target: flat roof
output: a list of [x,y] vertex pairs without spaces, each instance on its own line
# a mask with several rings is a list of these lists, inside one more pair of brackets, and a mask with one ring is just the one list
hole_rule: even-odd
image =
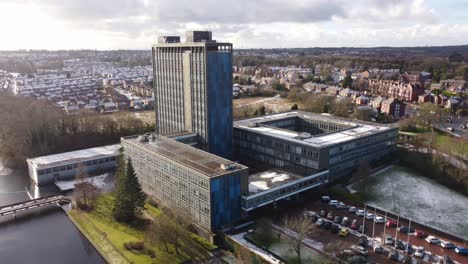
[[[278,138],[293,142],[309,145],[313,147],[323,147],[344,142],[380,132],[390,130],[391,128],[387,126],[379,124],[373,124],[358,121],[339,118],[328,114],[317,114],[299,111],[291,112],[234,121],[234,127],[237,128]],[[312,135],[307,138],[301,138],[300,136],[302,132],[293,131],[266,125],[262,127],[262,123],[289,118],[293,117],[297,117],[305,119],[331,123],[342,125],[348,127],[344,129],[332,132],[316,135]]]
[[[242,165],[215,155],[163,136],[158,136],[154,134],[154,139],[151,135],[147,141],[142,141],[139,136],[134,136],[122,138],[124,140],[133,143],[159,155],[163,156],[171,160],[181,164],[202,174],[208,177],[213,177],[226,174],[245,169],[248,167]],[[228,165],[230,169],[223,169],[221,165]]]
[[249,176],[249,186],[248,184],[249,191],[249,195],[251,195],[262,192],[287,183],[303,178],[303,177],[293,173],[284,171],[276,168],[257,173]]
[[37,169],[47,168],[65,165],[78,162],[119,155],[119,150],[121,146],[118,144],[114,144],[116,145],[111,145],[100,147],[86,149],[56,154],[28,159],[27,158],[27,162]]

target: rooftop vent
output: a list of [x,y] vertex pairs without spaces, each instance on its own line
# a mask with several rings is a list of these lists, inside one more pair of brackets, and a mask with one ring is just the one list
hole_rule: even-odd
[[259,124],[255,122],[252,122],[247,125],[249,127],[258,127],[259,125]]
[[312,137],[310,133],[305,132],[301,132],[300,134],[299,132],[299,138],[302,139],[307,139]]
[[232,170],[236,168],[236,164],[234,163],[221,163],[220,168],[221,166],[221,169],[225,171]]

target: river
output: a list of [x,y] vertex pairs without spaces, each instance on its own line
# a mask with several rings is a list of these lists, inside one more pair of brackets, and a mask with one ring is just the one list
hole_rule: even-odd
[[[59,264],[106,263],[96,250],[71,222],[65,212],[57,206],[52,205],[41,208],[35,209],[17,214],[15,219],[13,216],[5,216],[0,218],[0,253],[1,263],[38,263]],[[0,165],[0,205],[5,205],[30,199],[30,197],[37,197],[55,193],[55,189],[50,187],[46,188],[37,188],[31,181],[26,173],[18,171],[14,171],[4,168]]]
[[462,237],[468,237],[468,197],[467,197],[423,176],[408,168],[400,166],[393,166],[371,176],[362,183],[352,187],[358,190],[365,188],[371,198],[366,202],[371,205],[392,211],[405,217],[414,219],[424,224],[434,226],[458,235]]

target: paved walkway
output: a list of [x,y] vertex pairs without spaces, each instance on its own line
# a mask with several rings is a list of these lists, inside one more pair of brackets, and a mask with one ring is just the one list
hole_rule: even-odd
[[270,263],[274,264],[278,264],[282,263],[282,262],[267,252],[260,248],[252,244],[246,240],[244,239],[244,235],[247,233],[245,232],[230,236],[233,240],[240,244],[244,245],[247,248],[252,252],[261,257]]

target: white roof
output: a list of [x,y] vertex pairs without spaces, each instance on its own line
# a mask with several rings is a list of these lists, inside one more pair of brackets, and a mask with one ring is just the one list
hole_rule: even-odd
[[94,159],[119,155],[119,150],[121,146],[118,144],[114,145],[111,145],[100,147],[86,149],[68,152],[45,156],[38,157],[30,159],[27,159],[27,162],[37,169],[47,168],[74,163],[80,161],[92,160]]
[[317,120],[325,120],[350,126],[350,128],[320,135],[313,136],[309,138],[302,139],[299,137],[301,133],[296,131],[281,129],[271,126],[249,126],[248,123],[259,123],[270,120],[275,120],[294,116],[298,116],[298,112],[288,112],[290,113],[285,113],[262,117],[235,121],[235,127],[254,132],[299,143],[309,145],[315,147],[323,147],[351,140],[372,134],[388,130],[390,129],[390,127],[379,125],[368,124],[355,121],[339,119],[330,115],[320,115],[303,112],[300,114],[305,118],[309,118]]

